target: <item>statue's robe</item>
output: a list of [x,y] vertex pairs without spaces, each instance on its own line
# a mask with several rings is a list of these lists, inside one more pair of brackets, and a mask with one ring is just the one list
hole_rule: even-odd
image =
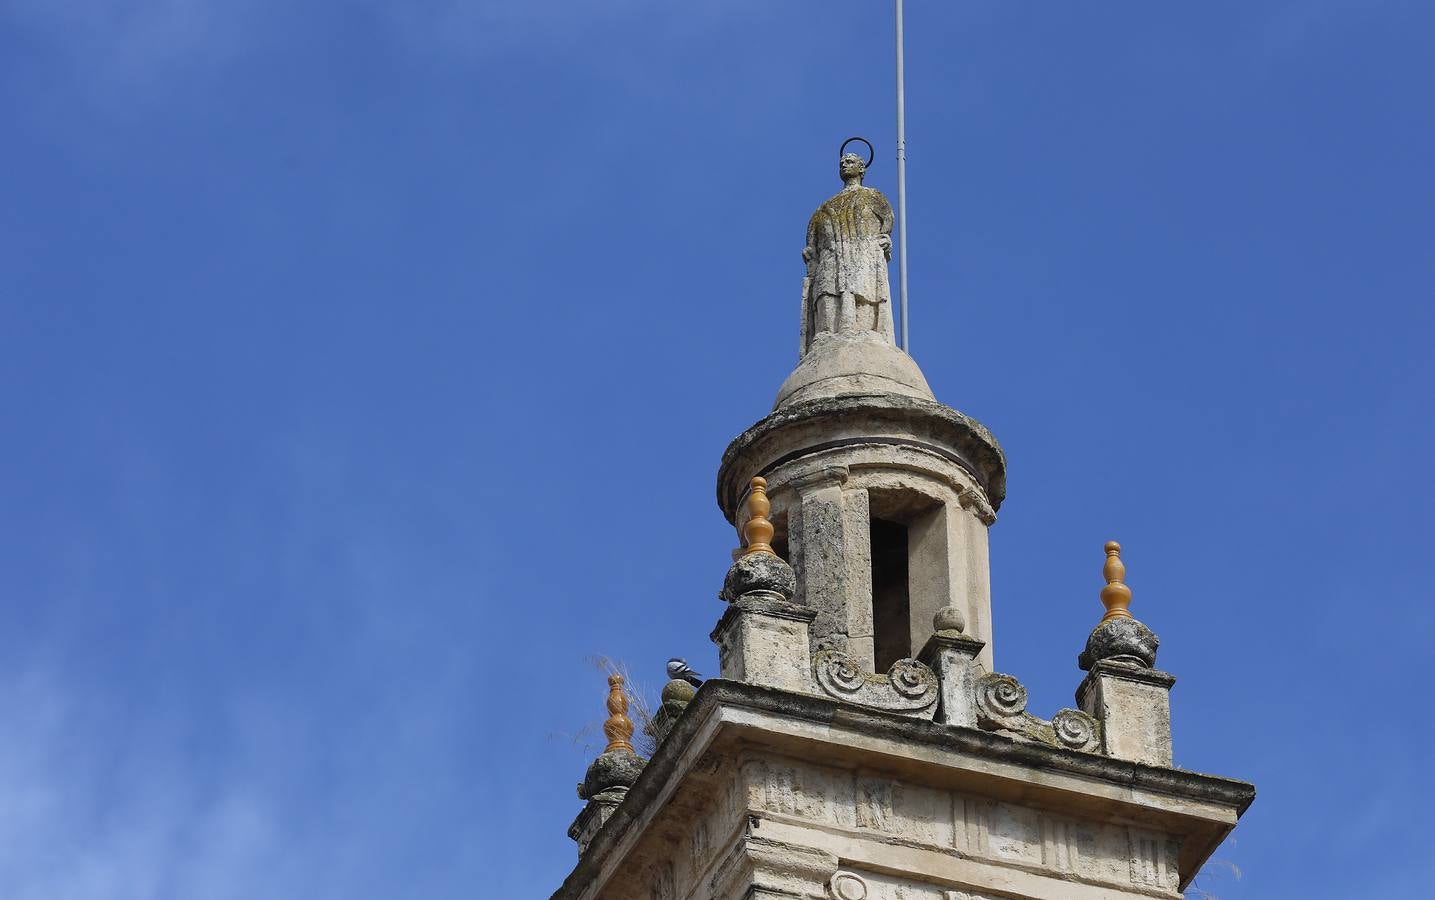
[[[812,251],[802,321],[802,349],[804,354],[820,331],[828,330],[819,320],[818,301],[825,296],[839,298],[835,306],[840,310],[842,296],[849,293],[858,303],[876,305],[875,329],[892,341],[893,331],[887,258],[879,243],[879,235],[892,235],[893,215],[890,203],[880,191],[863,186],[845,189],[822,204],[809,220],[806,245]],[[836,322],[830,324],[830,330],[839,330]]]

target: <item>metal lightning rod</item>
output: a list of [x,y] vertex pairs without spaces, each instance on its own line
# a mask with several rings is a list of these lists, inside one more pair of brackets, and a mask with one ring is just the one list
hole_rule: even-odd
[[905,114],[903,11],[903,0],[896,0],[896,101],[898,205],[899,229],[899,280],[901,324],[901,347],[904,352],[909,352],[907,261]]

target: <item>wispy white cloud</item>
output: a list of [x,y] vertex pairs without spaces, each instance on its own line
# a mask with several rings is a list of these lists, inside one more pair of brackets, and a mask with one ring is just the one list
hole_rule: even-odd
[[[35,639],[28,660],[0,659],[0,895],[6,900],[283,900],[395,896],[395,884],[469,882],[449,869],[472,864],[454,849],[477,842],[455,819],[472,803],[453,788],[466,780],[462,734],[475,711],[468,643],[440,639],[438,632],[453,624],[440,601],[473,596],[476,584],[433,558],[411,524],[445,514],[431,505],[451,502],[434,486],[394,483],[392,496],[367,504],[340,447],[310,447],[302,441],[281,452],[293,481],[282,492],[291,505],[271,511],[272,545],[241,528],[232,535],[253,551],[255,569],[281,573],[272,586],[323,599],[301,610],[268,608],[286,630],[313,637],[305,664],[288,666],[306,677],[266,675],[266,657],[252,649],[188,683],[154,686],[156,672],[136,674],[134,683],[106,682],[73,660],[90,649],[75,622]],[[71,586],[93,605],[117,601],[111,585],[88,581]],[[136,606],[135,640],[158,624]],[[152,484],[148,507],[165,509],[164,484]],[[424,872],[405,871],[401,861],[420,855]],[[243,581],[249,573],[234,565],[226,576]],[[175,585],[159,582],[161,594],[178,593]],[[234,524],[218,514],[216,529]]]
[[[432,737],[458,704],[451,694],[441,694],[448,711],[421,701],[405,707],[397,732],[416,731],[425,747],[416,758],[379,760],[343,751],[342,742],[374,740],[351,729],[326,737],[306,729],[301,712],[267,701],[229,705],[236,743],[201,764],[164,716],[131,711],[123,720],[100,712],[52,674],[30,673],[0,684],[0,709],[4,710],[5,740],[0,742],[0,880],[6,900],[235,900],[366,896],[394,872],[378,848],[405,844],[426,819],[414,806],[413,765],[425,768],[425,785],[444,781],[437,770],[457,762],[433,756],[446,742]],[[399,720],[393,709],[373,713],[381,721]],[[394,822],[398,810],[413,820]]]
[[300,870],[283,867],[302,837],[283,827],[285,800],[270,786],[246,778],[209,780],[198,776],[166,738],[164,725],[141,713],[120,722],[80,698],[51,674],[31,672],[0,685],[0,709],[4,709],[6,740],[0,743],[0,879],[9,900],[152,900],[159,897],[234,898],[261,896],[299,896],[316,884]]
[[[192,802],[188,789],[171,778],[159,785],[117,745],[94,745],[101,732],[88,722],[84,709],[48,674],[29,672],[0,686],[0,707],[5,710],[7,738],[0,747],[0,863],[0,881],[15,900],[83,900],[107,895],[118,899],[156,897],[177,830],[195,824],[193,815],[180,810]],[[122,777],[113,779],[104,773],[108,768]]]

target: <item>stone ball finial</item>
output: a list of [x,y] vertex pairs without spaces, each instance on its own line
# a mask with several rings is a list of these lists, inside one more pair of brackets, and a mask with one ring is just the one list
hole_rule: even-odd
[[768,595],[770,599],[791,600],[796,591],[796,576],[791,566],[775,554],[756,552],[738,557],[727,572],[721,594],[722,599],[733,602],[748,594]]
[[1090,634],[1084,650],[1078,658],[1078,665],[1083,670],[1090,670],[1095,663],[1103,660],[1137,665],[1148,668],[1154,667],[1160,638],[1141,622],[1129,615],[1103,620]]
[[689,682],[682,679],[671,679],[664,687],[661,693],[661,699],[664,704],[673,702],[682,703],[689,703],[695,698],[696,688]]
[[645,761],[634,752],[626,750],[619,750],[600,754],[589,767],[579,791],[580,799],[591,800],[602,792],[630,788],[644,769]]
[[950,631],[960,633],[964,632],[966,623],[964,613],[956,606],[945,606],[937,610],[933,618],[933,629],[938,632]]

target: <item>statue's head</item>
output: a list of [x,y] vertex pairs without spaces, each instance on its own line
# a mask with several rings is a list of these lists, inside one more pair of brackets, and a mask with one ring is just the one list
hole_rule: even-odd
[[860,156],[848,152],[840,157],[840,173],[843,181],[847,182],[854,178],[860,182],[865,174],[866,164]]

